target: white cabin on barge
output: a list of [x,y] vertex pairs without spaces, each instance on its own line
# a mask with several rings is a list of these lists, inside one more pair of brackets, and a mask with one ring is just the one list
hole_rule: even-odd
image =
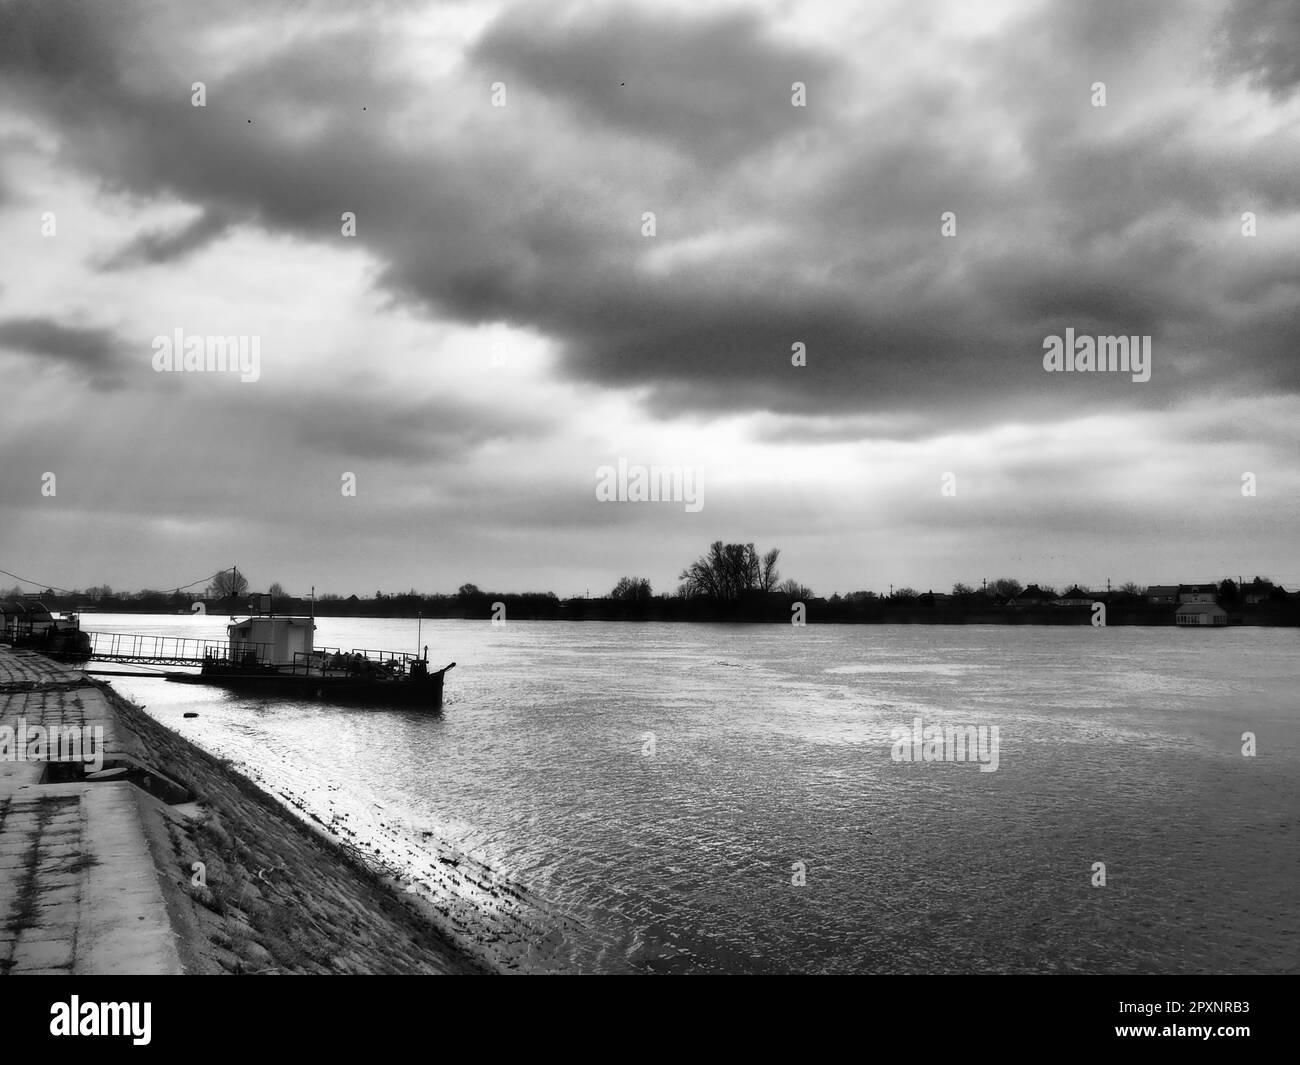
[[294,666],[296,654],[311,654],[314,649],[314,620],[306,617],[259,616],[232,623],[227,628],[231,662],[246,661],[251,653],[259,664],[278,666]]

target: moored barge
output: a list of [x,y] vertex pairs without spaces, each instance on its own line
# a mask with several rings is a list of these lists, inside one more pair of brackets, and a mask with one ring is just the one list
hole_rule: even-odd
[[299,700],[318,700],[376,708],[413,707],[439,712],[442,708],[445,673],[455,666],[454,662],[434,671],[429,670],[427,645],[420,656],[397,652],[362,649],[315,648],[314,639],[315,624],[312,618],[266,615],[233,622],[227,628],[228,641],[205,646],[199,673],[168,672],[165,678],[171,682],[215,686],[252,695]]

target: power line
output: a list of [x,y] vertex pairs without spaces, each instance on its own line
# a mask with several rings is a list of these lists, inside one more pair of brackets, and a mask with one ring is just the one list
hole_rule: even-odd
[[[44,582],[39,582],[24,578],[16,574],[0,569],[0,574],[10,577],[20,582],[32,585],[36,587],[45,588],[64,594],[79,594],[74,590],[63,588]],[[178,592],[208,581],[212,581],[218,576],[230,570],[224,569],[207,577],[198,579],[187,584],[177,586],[173,591]]]

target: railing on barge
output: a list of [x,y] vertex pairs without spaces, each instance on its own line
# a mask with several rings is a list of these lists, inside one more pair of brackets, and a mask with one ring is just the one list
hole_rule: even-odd
[[[217,662],[236,666],[265,667],[276,665],[271,644],[180,637],[98,632],[87,632],[91,642],[90,658],[103,662],[201,667]],[[424,661],[417,655],[373,649],[356,649],[346,652],[336,647],[319,647],[310,652],[295,652],[292,663],[278,666],[289,673],[323,675],[328,672],[387,672],[396,676],[412,673],[412,664]]]
[[411,674],[413,663],[425,663],[424,659],[417,655],[373,649],[353,649],[346,653],[337,648],[318,648],[310,652],[296,652],[289,671],[296,675],[325,675],[342,672],[351,674],[366,673],[402,676]]

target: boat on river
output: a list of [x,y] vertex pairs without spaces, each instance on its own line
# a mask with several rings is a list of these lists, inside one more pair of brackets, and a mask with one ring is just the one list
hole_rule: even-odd
[[36,596],[28,596],[18,600],[0,601],[0,642],[11,644],[14,648],[33,650],[60,661],[72,663],[85,662],[90,654],[91,642],[89,636],[81,630],[77,614],[53,614]]
[[250,695],[297,700],[317,700],[377,708],[416,707],[438,713],[442,707],[445,675],[456,663],[430,671],[427,644],[420,655],[365,649],[315,648],[314,643],[315,619],[267,614],[233,621],[227,628],[228,639],[223,643],[204,643],[199,672],[167,672],[164,677],[170,682],[215,686]]

